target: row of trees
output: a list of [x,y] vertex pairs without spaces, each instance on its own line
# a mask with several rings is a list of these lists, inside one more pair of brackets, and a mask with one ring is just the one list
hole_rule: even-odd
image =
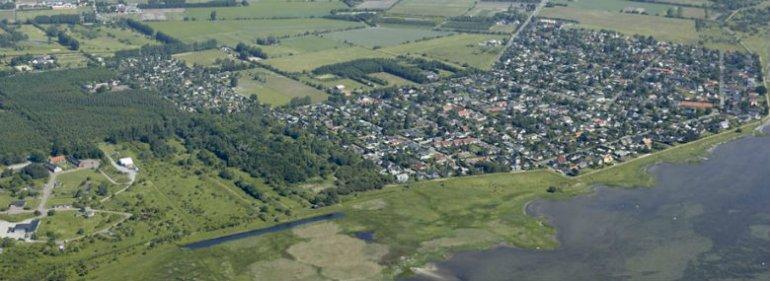
[[263,59],[267,59],[268,58],[267,53],[263,52],[261,48],[255,46],[251,46],[241,42],[236,45],[235,51],[239,54],[239,58],[245,60],[249,58],[247,57],[258,57]]
[[409,80],[419,83],[427,82],[427,78],[419,68],[402,65],[397,61],[393,59],[383,59],[376,58],[372,59],[359,59],[346,62],[323,66],[313,70],[313,74],[333,74],[338,76],[345,77],[366,83],[370,81],[387,86],[387,81],[377,78],[369,76],[368,74],[380,72],[385,72]]
[[[232,7],[237,6],[241,4],[246,1],[226,0],[214,0],[206,2],[187,3],[185,0],[149,0],[147,4],[142,3],[137,5],[138,8],[143,9],[152,9],[175,8],[193,8],[216,7]],[[248,2],[245,3],[248,5]]]

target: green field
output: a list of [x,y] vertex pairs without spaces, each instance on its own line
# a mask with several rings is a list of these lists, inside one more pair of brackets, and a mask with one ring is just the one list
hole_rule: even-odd
[[189,65],[211,66],[215,64],[216,60],[228,58],[228,54],[227,54],[219,49],[210,49],[210,50],[182,53],[173,55],[174,57],[183,61]]
[[507,2],[477,2],[472,9],[464,15],[470,16],[483,17],[489,17],[493,16],[497,13],[507,11],[511,4]]
[[[67,14],[80,14],[84,12],[90,11],[93,9],[89,6],[90,7],[79,7],[75,9],[68,9],[46,10],[40,10],[18,11],[17,14],[17,20],[20,22],[24,22],[29,19],[32,19],[38,16],[44,15],[48,16],[52,15]],[[13,15],[14,14],[10,13],[10,17],[6,17],[10,20],[13,20]]]
[[394,14],[418,16],[440,16],[444,17],[459,16],[464,14],[473,7],[475,1],[471,0],[401,0],[387,12]]
[[343,43],[335,40],[313,35],[308,36],[294,37],[280,40],[280,43],[268,46],[260,46],[260,48],[267,53],[269,57],[273,58],[306,53],[311,52],[315,52],[332,49],[349,47],[349,45]]
[[422,28],[381,27],[375,27],[371,28],[335,32],[329,33],[322,36],[367,47],[383,47],[395,45],[420,39],[424,39],[445,36],[451,34],[450,32],[434,31],[430,29]]
[[99,26],[89,27],[78,25],[68,27],[70,32],[80,43],[80,50],[89,53],[113,53],[120,50],[135,49],[148,44],[157,44],[157,42],[145,36],[126,29],[115,28],[106,26]]
[[[85,218],[77,211],[61,211],[52,216],[41,219],[39,228],[37,231],[38,235],[38,239],[42,240],[50,236],[47,234],[52,234],[59,240],[75,238],[81,235],[90,234],[107,228],[118,222],[122,216],[118,214],[106,213],[99,212],[94,214],[92,218]],[[82,228],[83,234],[77,234]]]
[[348,7],[340,1],[300,1],[278,0],[261,0],[259,1],[251,1],[249,6],[211,8],[189,8],[184,12],[184,16],[201,20],[209,20],[211,11],[216,11],[217,18],[230,20],[233,19],[244,19],[249,18],[253,19],[268,18],[293,18],[320,17],[325,15],[329,15],[331,10],[344,8]]
[[388,86],[392,86],[399,85],[397,86],[409,85],[416,85],[416,83],[397,76],[388,73],[382,72],[377,72],[379,73],[373,73],[368,75],[374,77],[381,79],[382,79],[388,82]]
[[[283,76],[265,70],[257,69],[253,69],[240,72],[239,84],[235,91],[243,95],[256,95],[260,102],[276,106],[287,104],[292,98],[309,96],[313,102],[319,102],[327,99],[327,94],[317,89]],[[253,79],[257,76],[259,80]]]
[[698,35],[695,29],[694,22],[690,20],[644,15],[626,14],[615,12],[572,8],[567,7],[554,7],[543,9],[540,15],[544,17],[567,19],[578,21],[580,27],[592,29],[603,29],[612,30],[631,35],[636,34],[648,36],[652,36],[659,40],[666,41],[671,41],[683,43],[693,43],[697,41]]
[[59,205],[71,205],[77,201],[75,196],[79,190],[82,191],[87,189],[91,190],[89,194],[98,198],[103,198],[100,196],[96,196],[95,194],[99,185],[103,184],[107,186],[109,193],[113,193],[119,189],[119,187],[113,184],[98,171],[89,169],[72,172],[68,172],[57,176],[58,185],[54,188],[51,196],[47,202],[46,207],[53,207]]
[[363,26],[362,23],[318,18],[309,18],[307,19],[291,19],[257,20],[213,21],[171,21],[151,22],[147,23],[157,30],[164,32],[186,42],[204,41],[210,39],[215,39],[220,43],[231,45],[241,42],[254,42],[257,38],[271,36],[290,36],[316,32],[329,31]]
[[333,49],[317,52],[307,53],[273,59],[269,59],[264,62],[279,69],[290,72],[296,72],[309,71],[321,66],[336,63],[348,61],[361,58],[370,58],[391,57],[387,54],[382,52],[375,51],[361,47],[350,47],[346,48]]
[[[601,11],[619,12],[621,10],[627,8],[642,8],[650,15],[665,16],[668,9],[677,9],[677,6],[667,4],[635,2],[624,0],[582,0],[578,1],[560,0],[555,1],[555,3],[565,4],[572,8]],[[682,7],[683,15],[685,17],[704,18],[704,11],[700,8]]]
[[397,55],[423,55],[432,58],[460,65],[466,65],[482,69],[487,69],[491,67],[497,55],[503,50],[503,46],[485,46],[479,45],[491,40],[505,40],[506,36],[479,34],[459,34],[440,38],[388,47],[380,49],[381,52]]
[[25,54],[40,54],[63,53],[68,53],[73,52],[58,44],[55,39],[50,41],[43,31],[31,25],[24,24],[20,26],[19,30],[27,35],[28,39],[17,43],[17,47],[12,49],[10,48],[0,48],[3,54],[6,54],[10,56]]

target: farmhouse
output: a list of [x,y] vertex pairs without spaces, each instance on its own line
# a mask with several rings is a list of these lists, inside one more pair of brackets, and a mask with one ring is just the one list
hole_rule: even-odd
[[49,163],[52,164],[57,165],[65,162],[67,159],[65,156],[61,155],[57,156],[54,156],[49,158]]

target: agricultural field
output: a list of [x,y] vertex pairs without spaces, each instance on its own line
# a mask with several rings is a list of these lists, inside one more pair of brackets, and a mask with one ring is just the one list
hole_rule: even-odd
[[[25,22],[30,19],[34,19],[35,17],[44,15],[48,16],[52,15],[69,14],[80,14],[84,12],[92,11],[92,7],[79,7],[75,9],[68,9],[46,10],[37,10],[17,11],[17,21],[21,22]],[[13,20],[13,15],[11,12],[9,20]]]
[[421,16],[437,16],[444,17],[459,16],[464,14],[470,10],[473,7],[475,0],[402,0],[390,9],[389,13],[402,15]]
[[[578,1],[558,0],[553,3],[565,4],[571,8],[589,10],[615,12],[620,13],[621,10],[628,8],[643,8],[648,15],[659,16],[665,16],[668,10],[671,9],[676,10],[679,6],[657,3],[639,2],[623,0],[582,0]],[[705,18],[705,12],[703,8],[685,7],[681,7],[683,17],[692,18]]]
[[498,35],[476,34],[460,34],[451,36],[399,45],[380,49],[382,52],[394,55],[411,55],[426,56],[435,59],[440,60],[459,65],[467,65],[482,69],[487,69],[492,66],[498,54],[503,50],[503,46],[499,45],[493,46],[488,46],[485,44],[491,40],[504,41],[506,37]]
[[279,43],[277,44],[266,46],[258,46],[272,58],[295,55],[332,49],[349,47],[349,45],[336,40],[314,35],[307,35],[309,36],[304,36],[281,39]]
[[212,49],[208,50],[182,53],[173,55],[172,56],[183,61],[188,65],[213,66],[218,59],[224,59],[229,57],[229,55],[219,49]]
[[450,35],[450,32],[436,31],[430,29],[422,28],[386,27],[377,27],[344,31],[328,33],[322,36],[338,40],[372,48],[373,47],[383,47],[396,45],[421,39],[426,39]]
[[256,20],[212,21],[171,21],[151,22],[147,23],[157,30],[175,37],[185,42],[197,42],[215,39],[221,44],[234,45],[240,42],[253,42],[258,38],[270,36],[292,36],[320,32],[340,30],[365,26],[361,23],[318,18],[310,18],[306,19],[290,19]]
[[464,15],[478,17],[489,17],[493,16],[497,13],[507,11],[509,7],[513,4],[509,2],[486,2],[479,1],[474,5],[472,9]]
[[208,8],[189,8],[184,12],[184,16],[192,19],[201,20],[209,20],[211,12],[215,10],[218,19],[232,20],[235,19],[258,19],[281,18],[297,18],[320,17],[325,15],[329,15],[331,10],[344,8],[348,7],[340,1],[301,1],[279,0],[261,0],[250,2],[249,6]]
[[592,29],[603,29],[612,30],[631,35],[636,34],[648,36],[652,36],[659,40],[666,41],[672,41],[682,43],[694,43],[698,40],[698,35],[692,20],[669,18],[645,15],[625,14],[614,12],[595,10],[579,9],[568,7],[554,7],[543,9],[540,15],[545,17],[565,19],[578,21],[580,27]]
[[358,9],[382,10],[386,10],[390,8],[395,4],[399,2],[399,0],[365,0],[357,6],[355,7]]
[[327,99],[327,94],[322,91],[286,77],[261,69],[253,69],[239,72],[240,74],[239,84],[236,90],[240,94],[249,96],[255,94],[260,102],[276,106],[288,104],[291,99],[296,97],[299,98],[307,96],[314,102],[319,102]]
[[309,71],[321,66],[331,64],[343,62],[363,58],[376,58],[391,57],[391,55],[361,47],[349,47],[347,48],[341,48],[302,54],[266,60],[266,63],[281,70],[291,72],[298,72]]
[[157,41],[151,39],[145,36],[130,30],[105,26],[88,26],[75,25],[68,28],[70,32],[80,43],[80,50],[89,53],[97,53],[101,54],[108,53],[114,53],[115,51],[140,48],[141,46],[151,44],[158,44]]

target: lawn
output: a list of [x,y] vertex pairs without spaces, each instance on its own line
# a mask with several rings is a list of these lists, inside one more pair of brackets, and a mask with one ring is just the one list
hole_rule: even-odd
[[[89,218],[85,218],[79,211],[60,211],[51,216],[41,219],[39,228],[37,231],[38,239],[43,240],[51,233],[55,236],[57,240],[69,239],[74,238],[80,235],[87,235],[106,228],[116,223],[121,219],[121,215],[108,213],[99,212],[95,213],[93,217]],[[77,234],[82,229],[84,234]]]
[[306,19],[290,19],[256,20],[210,21],[173,21],[149,22],[149,25],[157,30],[171,35],[186,42],[204,41],[210,39],[215,39],[222,44],[234,45],[240,42],[254,42],[257,38],[271,36],[291,36],[309,33],[339,30],[363,26],[363,23],[317,18],[308,18]]
[[419,16],[440,16],[444,17],[459,16],[464,14],[470,10],[473,7],[475,0],[402,0],[390,9],[389,13],[395,14]]
[[249,6],[233,7],[205,8],[192,8],[186,9],[184,16],[201,20],[206,20],[210,19],[211,11],[216,11],[217,18],[230,20],[233,19],[244,19],[248,18],[253,19],[284,18],[296,18],[319,17],[329,15],[331,10],[346,8],[347,6],[340,1],[298,1],[276,0],[261,0],[259,1],[251,1]]
[[372,48],[377,46],[382,47],[396,45],[421,39],[433,38],[453,34],[449,32],[437,31],[425,28],[389,27],[374,27],[372,28],[359,29],[344,31],[334,32],[322,35],[325,37]]
[[253,69],[239,72],[241,76],[238,87],[235,90],[242,95],[256,95],[260,102],[276,106],[288,104],[292,98],[309,96],[313,102],[319,102],[327,99],[327,94],[315,88],[306,85],[302,83],[266,70],[257,69]]
[[582,9],[567,7],[553,7],[543,9],[540,15],[544,17],[567,19],[578,21],[580,27],[592,29],[605,29],[612,30],[631,35],[636,34],[648,36],[652,36],[659,40],[666,41],[671,41],[683,43],[693,43],[697,41],[698,37],[693,21],[684,19],[669,18],[645,15],[625,14],[615,12],[595,10]]
[[[119,189],[119,187],[113,184],[98,171],[89,169],[70,172],[57,176],[58,185],[54,188],[51,196],[47,202],[47,207],[52,207],[58,205],[72,205],[76,200],[75,196],[79,190],[90,190],[88,194],[90,194],[94,197],[99,185],[103,184],[107,186],[110,193],[113,193]],[[101,199],[101,196],[96,197]]]
[[451,36],[399,45],[380,49],[381,52],[397,55],[423,55],[432,58],[460,65],[466,65],[482,69],[487,69],[492,66],[497,55],[503,50],[503,46],[481,46],[486,42],[493,39],[501,40],[505,40],[506,36],[481,34],[460,34]]
[[302,54],[265,60],[265,62],[270,65],[279,69],[290,72],[296,72],[309,71],[321,66],[331,64],[348,61],[361,58],[370,58],[391,57],[391,55],[381,52],[374,51],[363,47],[350,47],[346,48],[341,48]]
[[209,50],[183,53],[172,55],[174,57],[183,61],[187,64],[190,65],[210,66],[214,65],[217,59],[223,59],[228,58],[228,54],[225,53],[219,49],[211,49]]
[[315,52],[332,49],[349,47],[349,45],[339,41],[314,35],[310,35],[308,36],[304,36],[282,39],[278,44],[267,46],[259,46],[272,58],[301,54],[311,52]]

